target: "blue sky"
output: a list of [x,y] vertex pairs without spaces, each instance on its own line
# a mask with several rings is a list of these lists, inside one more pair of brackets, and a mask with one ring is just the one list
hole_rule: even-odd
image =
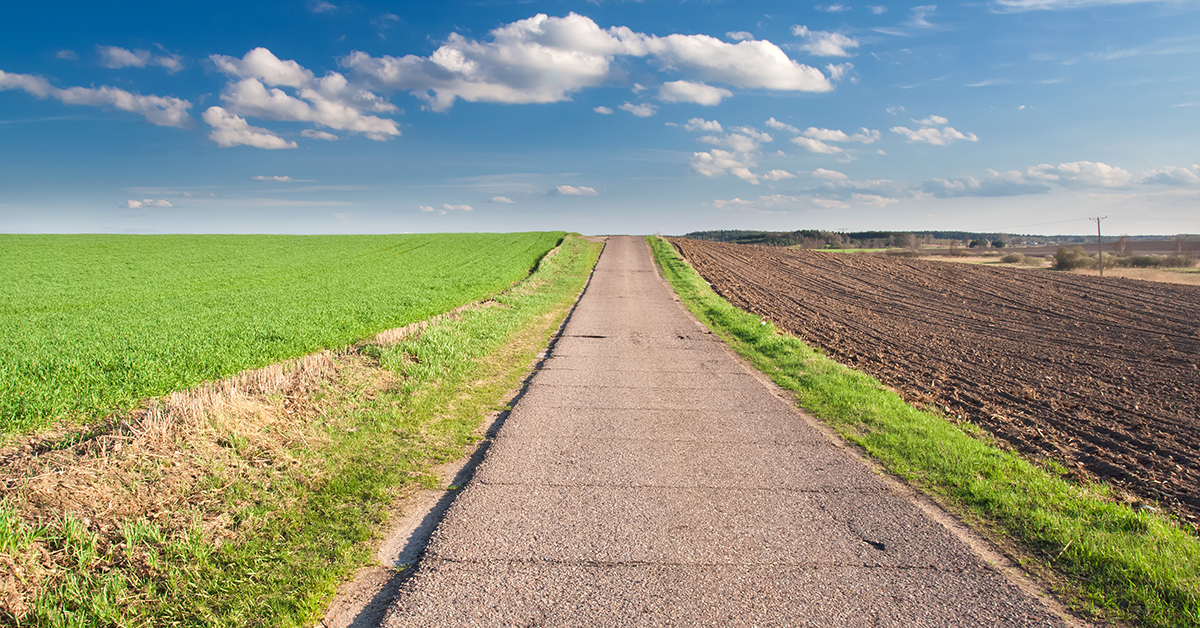
[[1021,233],[1087,233],[1090,216],[1105,215],[1108,234],[1200,233],[1200,1],[1006,0],[947,4],[647,1],[426,3],[299,0],[288,2],[134,3],[15,3],[0,24],[0,232],[214,232],[347,233],[567,229],[590,233],[679,233],[700,229],[957,229]]

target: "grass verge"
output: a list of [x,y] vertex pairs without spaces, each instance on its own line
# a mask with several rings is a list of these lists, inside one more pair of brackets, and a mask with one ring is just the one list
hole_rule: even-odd
[[45,465],[57,496],[77,496],[67,484],[89,482],[84,493],[108,495],[108,506],[82,510],[67,502],[42,510],[19,485],[0,505],[0,624],[27,626],[309,626],[321,616],[338,583],[372,560],[372,542],[399,499],[437,480],[430,467],[459,457],[479,438],[482,419],[502,405],[567,314],[593,267],[601,245],[568,236],[525,281],[489,300],[437,320],[392,344],[370,344],[332,356],[333,379],[312,389],[249,401],[206,415],[152,443],[133,433],[120,449],[100,447],[108,458],[79,470],[88,461]]
[[715,293],[666,240],[651,236],[648,240],[661,270],[689,310],[747,360],[796,396],[796,403],[833,428],[843,438],[860,446],[893,474],[936,499],[979,532],[1014,550],[1025,569],[1045,578],[1071,606],[1086,613],[1148,627],[1200,627],[1200,542],[1168,518],[1128,507],[1104,484],[1079,485],[1065,477],[1066,470],[1050,462],[1041,467],[994,444],[985,432],[968,424],[955,425],[940,415],[916,409],[873,378],[840,365],[755,315],[735,308]]

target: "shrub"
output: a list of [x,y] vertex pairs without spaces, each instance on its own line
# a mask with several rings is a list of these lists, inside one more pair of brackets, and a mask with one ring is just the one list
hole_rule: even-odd
[[889,249],[885,252],[887,256],[912,258],[913,257],[918,257],[922,254],[918,251],[909,249]]
[[1179,255],[1164,256],[1162,255],[1142,255],[1117,258],[1117,264],[1121,266],[1139,268],[1187,268],[1193,266],[1195,262],[1185,256]]
[[1081,246],[1076,246],[1069,250],[1064,246],[1059,246],[1054,257],[1054,268],[1057,270],[1072,270],[1082,268],[1090,268],[1096,266],[1096,260],[1089,256]]
[[1006,246],[1006,242],[1002,239],[997,238],[991,242],[992,247],[997,248],[1003,248]]
[[1020,253],[1010,253],[1001,257],[999,261],[1003,263],[1025,263],[1025,256]]

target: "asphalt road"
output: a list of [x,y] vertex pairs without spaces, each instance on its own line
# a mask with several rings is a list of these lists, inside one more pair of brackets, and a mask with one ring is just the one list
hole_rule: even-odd
[[654,270],[647,245],[639,237],[610,238],[592,280],[546,363],[510,414],[474,478],[438,526],[419,566],[387,614],[384,626],[1066,626],[1058,616],[987,563],[970,546],[807,421],[751,374],[684,311]]

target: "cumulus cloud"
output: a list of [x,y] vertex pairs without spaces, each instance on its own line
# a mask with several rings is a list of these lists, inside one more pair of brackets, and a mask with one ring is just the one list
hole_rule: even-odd
[[913,120],[922,127],[914,130],[904,126],[898,126],[890,128],[892,132],[905,136],[910,143],[925,143],[938,146],[945,146],[957,141],[962,140],[974,142],[979,141],[975,133],[961,132],[950,126],[941,126],[949,123],[948,119],[942,116],[932,115],[920,120]]
[[785,130],[795,134],[799,134],[800,130],[794,126],[777,120],[771,116],[765,123],[768,127],[780,130]]
[[168,201],[163,199],[154,199],[132,200],[127,200],[121,207],[128,208],[139,208],[148,207],[169,208],[174,207],[174,205]]
[[1048,193],[1052,188],[1043,182],[1032,179],[1025,174],[1014,170],[1003,172],[988,170],[983,177],[967,176],[949,179],[936,178],[925,181],[921,186],[922,190],[939,198],[962,197],[998,197]]
[[918,120],[913,118],[913,122],[923,126],[938,126],[948,124],[948,119],[944,117],[936,115],[931,115],[926,118]]
[[846,57],[851,55],[848,49],[857,48],[860,44],[857,40],[839,33],[824,31],[813,31],[802,25],[795,25],[790,29],[793,35],[804,38],[807,42],[799,47],[812,55],[824,56]]
[[494,203],[505,204],[512,204],[516,202],[511,199],[504,196],[493,196],[490,201]]
[[684,80],[723,83],[737,87],[778,90],[824,92],[834,88],[820,70],[795,62],[772,42],[748,40],[730,43],[705,35],[670,35],[663,37],[639,33],[625,27],[601,28],[588,17],[572,13],[562,18],[540,14],[493,29],[490,42],[453,33],[430,56],[374,57],[358,50],[340,60],[343,65],[382,88],[407,90],[424,99],[431,110],[447,111],[456,100],[518,104],[558,102],[571,99],[571,94],[615,80],[613,64],[615,57],[650,58],[659,69],[683,75]]
[[250,178],[253,180],[258,181],[281,182],[292,182],[296,180],[289,176],[277,176],[257,175]]
[[860,128],[855,134],[848,134],[840,130],[810,127],[803,133],[807,137],[823,141],[842,142],[853,142],[867,144],[873,143],[881,139],[881,132],[865,128]]
[[731,152],[719,149],[715,149],[710,151],[693,153],[690,163],[691,168],[699,174],[709,177],[716,177],[728,173],[753,184],[759,184],[758,177],[749,169],[757,165],[749,154]]
[[469,205],[465,204],[461,204],[457,205],[453,204],[444,204],[443,209],[447,211],[473,211],[473,207]]
[[752,34],[748,32],[744,31],[731,31],[726,33],[726,37],[731,40],[740,41],[753,40],[754,38]]
[[177,98],[138,94],[107,86],[92,88],[77,87],[57,88],[41,77],[26,74],[8,73],[0,70],[0,91],[18,89],[26,92],[38,98],[54,98],[68,105],[108,107],[141,115],[149,122],[156,125],[185,128],[191,125],[192,119],[187,112],[192,105],[189,101]]
[[574,196],[597,196],[599,193],[594,188],[585,186],[559,185],[555,189],[559,195]]
[[[854,65],[850,63],[844,63],[840,64],[828,64],[826,68],[830,76],[830,80],[835,82],[839,81],[848,76],[850,71],[854,69]],[[856,78],[851,78],[851,83],[856,83],[858,79]]]
[[764,180],[773,181],[795,178],[795,175],[787,171],[779,169],[774,169],[761,176]]
[[800,136],[791,139],[792,142],[810,152],[820,154],[841,154],[845,152],[842,148],[828,144],[818,139]]
[[1056,165],[1044,164],[1031,167],[1027,170],[1027,176],[1044,181],[1054,181],[1061,184],[1074,187],[1093,187],[1116,188],[1125,187],[1133,181],[1133,175],[1127,170],[1100,162],[1079,161]]
[[225,148],[242,145],[266,149],[286,149],[297,148],[297,143],[289,141],[265,129],[249,125],[245,119],[230,113],[220,107],[214,106],[206,110],[202,115],[204,122],[212,127],[209,137],[220,147]]
[[210,56],[210,60],[218,70],[225,74],[242,78],[252,78],[257,79],[270,86],[285,86],[297,88],[309,85],[314,79],[314,75],[294,60],[281,60],[267,49],[260,47],[249,51],[241,58],[215,54]]
[[597,106],[592,110],[598,113],[604,115],[610,115],[614,113],[614,110],[608,107],[604,106]]
[[105,67],[115,69],[129,67],[144,68],[148,66],[158,66],[163,68],[170,74],[175,74],[183,69],[182,57],[175,54],[155,54],[150,51],[137,49],[132,50],[114,46],[97,46],[101,59],[101,64]]
[[1192,165],[1190,168],[1171,166],[1146,172],[1137,182],[1144,185],[1193,185],[1200,184],[1200,165]]
[[830,180],[848,180],[848,176],[841,172],[822,168],[818,168],[811,173],[813,177]]
[[309,129],[305,129],[301,131],[301,136],[311,139],[314,139],[326,141],[336,141],[340,139],[337,135],[331,133]]
[[733,207],[745,207],[754,205],[754,201],[745,200],[734,197],[736,198],[726,200],[718,199],[713,201],[713,205],[719,209],[725,209]]
[[732,96],[732,92],[726,89],[711,86],[704,83],[684,81],[680,80],[665,83],[661,85],[657,97],[664,102],[687,102],[699,104],[705,106],[714,106],[720,103],[724,98]]
[[[427,205],[418,205],[417,207],[420,211],[427,212],[431,213],[437,211],[434,207]],[[444,211],[441,213],[445,213]]]
[[708,121],[698,117],[696,118],[691,118],[684,127],[687,131],[722,132],[723,130],[722,125],[716,120]]
[[652,116],[656,113],[657,109],[655,105],[647,103],[635,104],[628,102],[626,102],[619,106],[619,109],[629,112],[638,117],[648,117]]
[[[313,73],[291,60],[280,60],[266,48],[254,48],[240,59],[214,54],[209,58],[220,71],[241,80],[233,80],[222,90],[221,99],[226,110],[238,115],[284,121],[306,122],[329,128],[363,135],[372,140],[383,141],[401,134],[396,121],[367,113],[396,113],[398,108],[362,86],[353,84],[340,73],[332,72],[318,79]],[[289,94],[278,86],[292,88],[295,95]],[[315,138],[329,139],[326,134]]]

